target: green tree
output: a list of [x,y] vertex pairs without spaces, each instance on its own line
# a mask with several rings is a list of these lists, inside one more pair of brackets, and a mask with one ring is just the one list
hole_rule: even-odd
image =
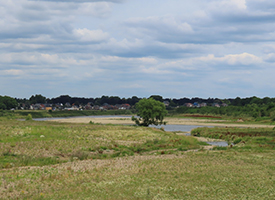
[[45,97],[40,94],[36,94],[35,96],[32,95],[29,100],[31,104],[42,103],[46,103],[46,97]]
[[7,109],[9,110],[13,108],[14,110],[18,105],[17,101],[13,98],[8,96],[0,96],[0,109]]
[[6,110],[7,108],[5,104],[1,102],[0,103],[0,109],[2,110]]
[[270,113],[270,117],[273,122],[275,121],[275,111],[274,111]]
[[139,101],[136,105],[137,113],[138,118],[132,117],[132,121],[135,121],[136,124],[140,126],[148,126],[152,124],[153,125],[158,125],[165,124],[167,123],[163,121],[164,119],[164,117],[167,113],[164,103],[158,101],[152,98],[148,98],[150,99],[143,99]]
[[152,98],[158,101],[163,102],[163,97],[159,95],[152,95],[148,98]]
[[129,98],[127,99],[129,104],[134,105],[141,99],[136,96],[132,96],[132,98]]

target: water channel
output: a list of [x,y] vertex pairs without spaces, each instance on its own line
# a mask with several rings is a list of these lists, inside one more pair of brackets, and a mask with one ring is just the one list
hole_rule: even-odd
[[[150,125],[150,127],[161,128],[163,127],[165,131],[169,131],[173,132],[178,131],[186,133],[185,135],[190,136],[191,136],[191,130],[200,127],[214,127],[212,126],[208,126],[190,125],[180,125],[166,124],[168,125],[164,125],[156,126]],[[66,117],[48,118],[35,118],[32,120],[39,121],[43,121],[59,119],[78,118],[131,118],[131,116],[115,115],[100,115],[98,116],[82,116]],[[217,141],[213,142],[206,142],[211,145],[226,147],[228,144],[226,141]]]

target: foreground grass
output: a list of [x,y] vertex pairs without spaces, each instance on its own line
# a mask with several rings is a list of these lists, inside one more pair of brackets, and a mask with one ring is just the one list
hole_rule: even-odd
[[[0,199],[275,199],[275,159],[274,150],[267,146],[255,147],[260,144],[246,142],[239,146],[218,151],[205,151],[199,148],[202,143],[191,137],[182,136],[156,129],[128,126],[57,123],[53,122],[17,121],[0,119]],[[273,137],[272,129],[265,132],[261,131],[264,137]],[[257,134],[252,131],[248,137]],[[185,151],[192,149],[200,151]]]
[[4,199],[117,199],[275,199],[275,182],[274,169],[275,163],[273,151],[266,151],[261,153],[253,152],[245,152],[239,153],[234,150],[226,150],[228,151],[217,152],[213,151],[207,152],[191,152],[177,155],[141,156],[127,157],[104,160],[96,160],[78,161],[51,166],[22,168],[15,168],[1,171],[2,182],[0,188],[0,196]]

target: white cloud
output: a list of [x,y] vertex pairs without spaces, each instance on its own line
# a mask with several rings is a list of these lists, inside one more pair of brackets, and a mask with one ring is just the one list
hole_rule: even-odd
[[159,61],[157,59],[149,57],[132,58],[127,58],[115,56],[102,56],[104,57],[99,57],[93,58],[98,62],[115,63],[123,63],[130,64],[132,65],[133,63],[140,64],[155,64]]
[[239,9],[244,9],[244,11],[247,7],[246,4],[246,0],[230,0],[228,1],[223,1],[225,5],[231,5],[235,6]]
[[261,63],[262,61],[262,59],[252,54],[247,53],[244,53],[240,54],[232,54],[226,55],[222,57],[216,57],[212,54],[207,55],[209,56],[199,58],[200,61],[207,62],[221,63],[225,63],[229,65],[256,65]]
[[101,30],[89,30],[85,28],[83,29],[78,29],[74,30],[74,33],[77,38],[82,42],[101,42],[108,39],[109,36],[108,33],[105,33]]
[[73,66],[81,66],[82,64],[80,59],[76,59],[67,55],[62,57],[61,55],[53,54],[49,54],[29,53],[11,53],[7,54],[0,54],[0,69],[9,69],[7,68],[15,67],[22,70],[27,70],[32,69],[37,71],[41,71],[46,69],[59,69],[63,68],[64,69],[68,69],[72,67]]
[[168,16],[158,17],[158,16],[143,18],[136,18],[130,19],[126,21],[126,25],[133,30],[134,33],[137,30],[142,32],[149,37],[154,37],[152,36],[161,37],[162,34],[163,35],[168,36],[170,33],[170,35],[181,34],[190,34],[194,32],[192,26],[188,23],[179,19],[177,19],[173,16],[166,15]]
[[[209,3],[211,9],[217,10],[229,11],[229,10],[233,11],[231,10],[245,10],[247,9],[246,0],[224,0],[220,1],[213,1]],[[214,10],[210,10],[212,11]]]
[[6,76],[10,75],[15,76],[23,75],[24,73],[22,70],[12,69],[8,70],[2,70],[1,75],[8,75]]
[[90,15],[95,17],[104,18],[110,17],[110,15],[112,12],[112,5],[110,3],[106,2],[98,2],[96,3],[85,3],[81,4],[78,10],[79,10],[80,13],[81,11],[81,15],[85,15],[89,16]]
[[142,62],[156,64],[158,62],[157,59],[153,58],[145,57],[141,58],[138,58],[138,60]]
[[143,65],[139,67],[140,71],[147,74],[163,74],[163,75],[167,74],[167,75],[172,73],[172,71],[166,69],[162,69],[157,66],[151,67],[153,66],[143,66]]
[[264,57],[264,59],[267,63],[268,62],[274,63],[275,61],[275,53],[270,53]]
[[[32,0],[35,1],[47,1],[52,2],[50,1],[54,2],[67,3],[69,2],[74,3],[89,3],[98,2],[102,2],[102,0]],[[106,2],[120,3],[126,1],[124,0],[103,0]]]

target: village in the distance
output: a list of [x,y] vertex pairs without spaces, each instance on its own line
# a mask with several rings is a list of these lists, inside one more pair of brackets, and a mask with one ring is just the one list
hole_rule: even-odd
[[[135,105],[138,101],[142,99],[135,96],[128,98],[122,98],[115,96],[103,96],[100,98],[87,98],[71,97],[68,95],[61,95],[60,97],[49,99],[39,94],[31,96],[30,99],[16,99],[19,105],[17,109],[24,110],[78,110],[128,110]],[[148,98],[154,98],[154,99],[164,103],[165,106],[169,109],[176,108],[180,106],[189,107],[189,108],[193,107],[197,108],[210,106],[215,107],[225,107],[233,101],[232,99],[226,100],[207,98],[209,99],[196,98],[188,99],[190,98],[172,99],[164,98],[159,95],[152,95]]]

